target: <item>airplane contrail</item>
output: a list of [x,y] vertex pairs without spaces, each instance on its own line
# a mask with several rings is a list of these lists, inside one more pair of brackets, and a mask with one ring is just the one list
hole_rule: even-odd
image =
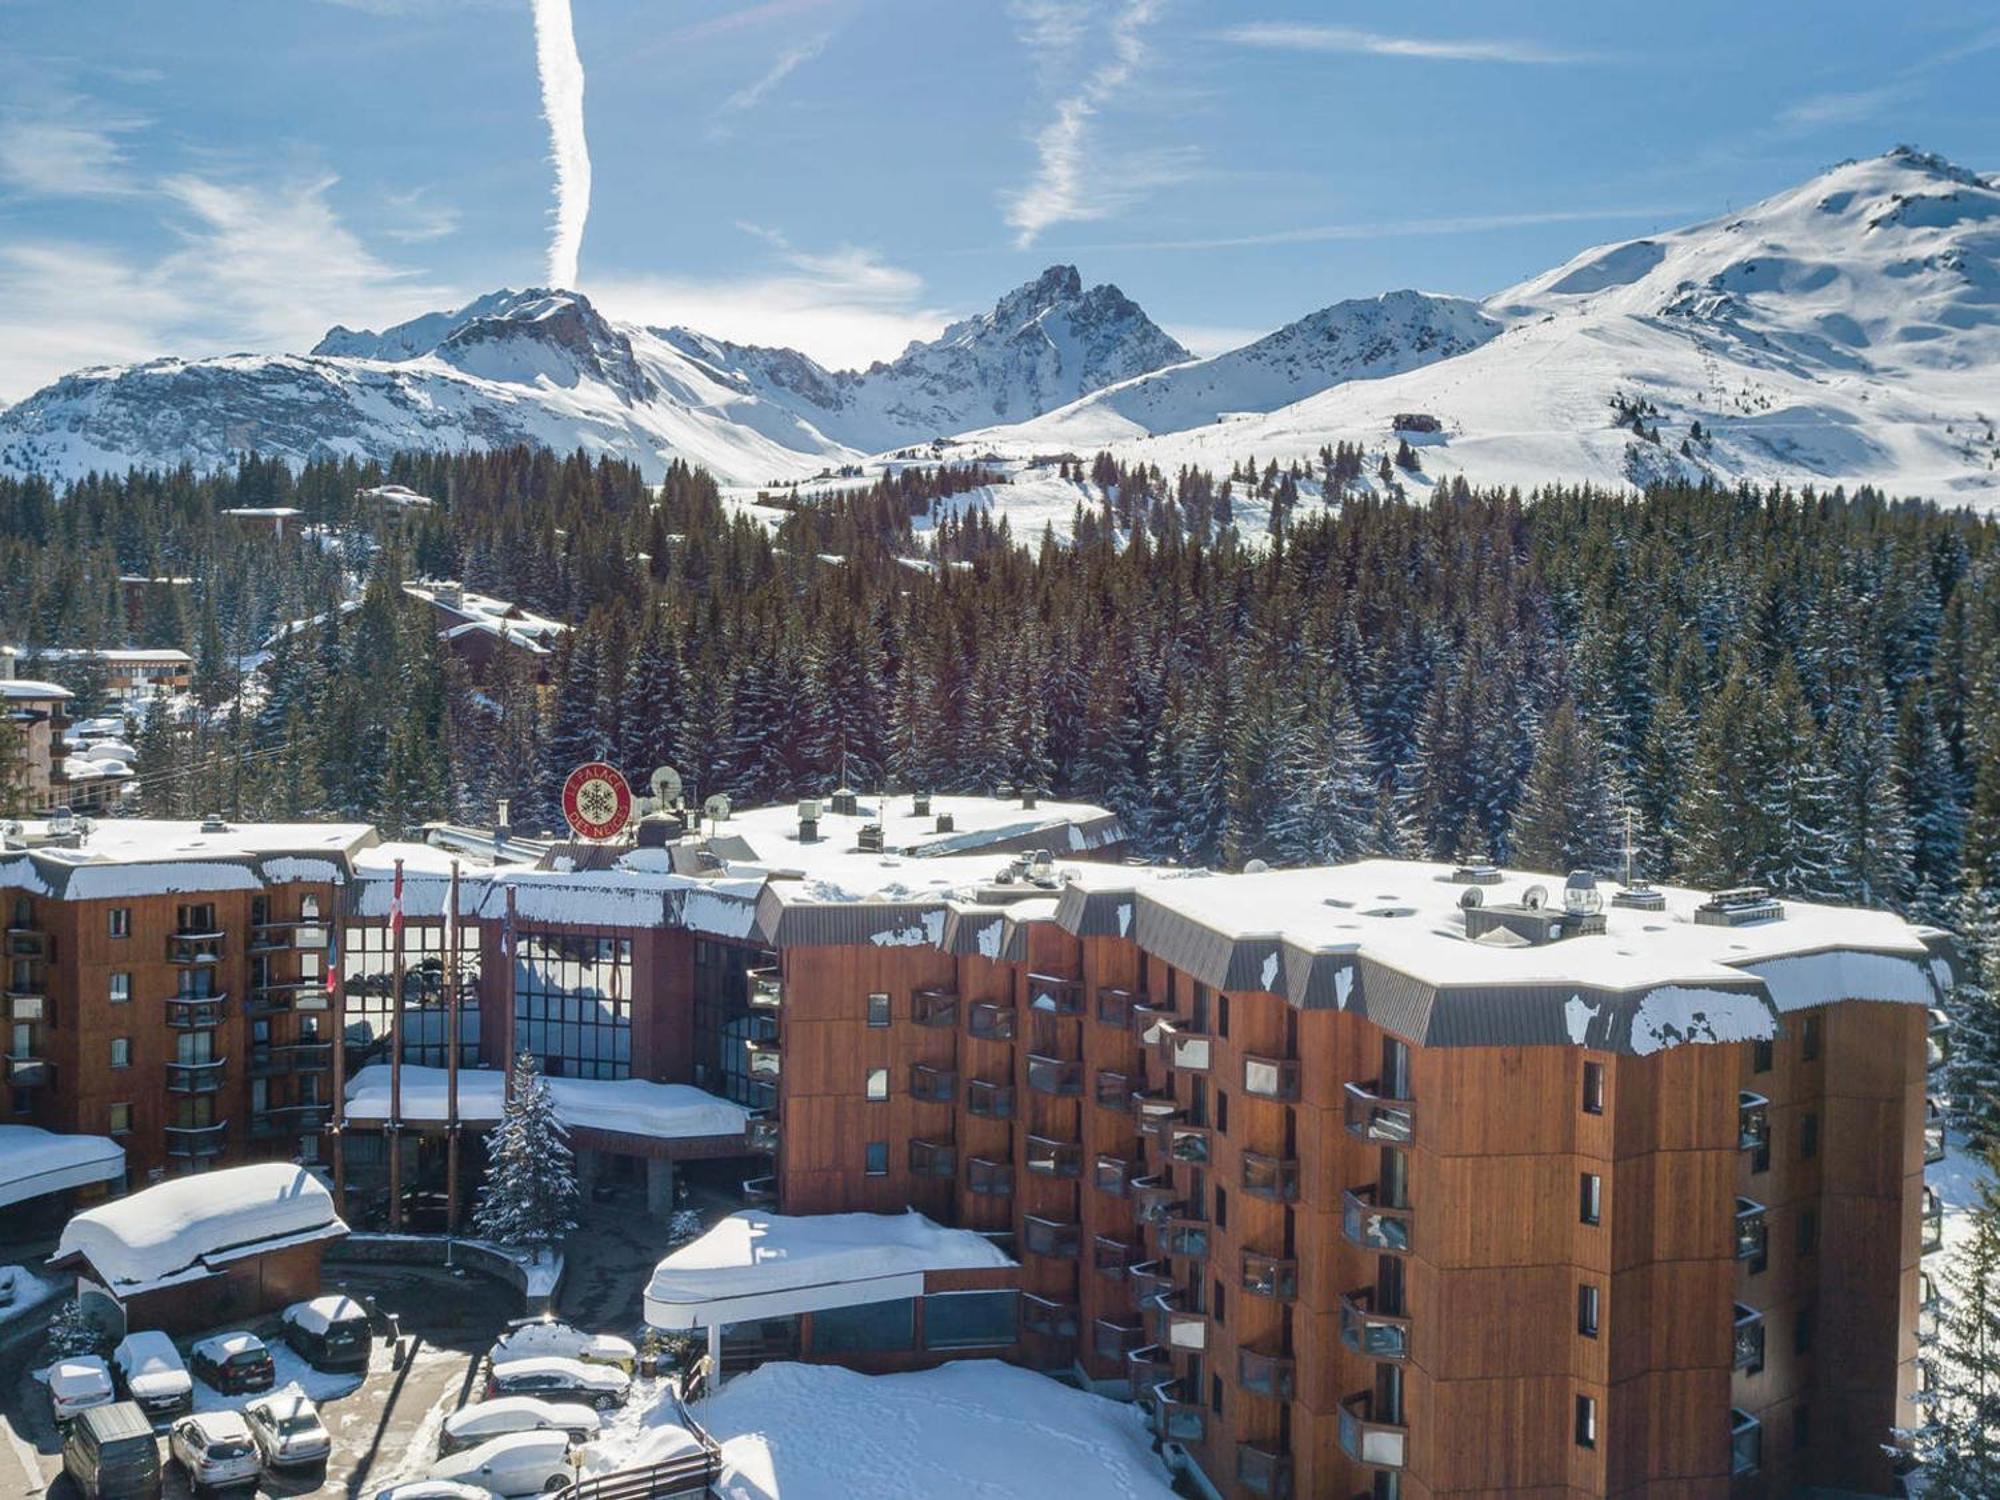
[[584,74],[575,43],[569,0],[532,0],[541,88],[556,175],[555,188],[554,230],[548,253],[546,278],[552,287],[573,288],[577,279],[578,261],[591,196],[591,168],[584,126]]

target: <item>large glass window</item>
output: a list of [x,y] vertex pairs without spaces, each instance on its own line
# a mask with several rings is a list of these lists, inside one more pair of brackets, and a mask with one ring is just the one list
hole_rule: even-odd
[[1017,1293],[1012,1291],[978,1291],[932,1294],[924,1298],[925,1348],[936,1350],[1008,1346],[1016,1341]]
[[520,935],[515,958],[516,1047],[535,1053],[551,1076],[610,1079],[631,1077],[632,951],[629,938],[528,932]]
[[[341,956],[347,1050],[352,1067],[387,1058],[394,966],[392,936],[386,926],[349,926],[343,932]],[[414,1065],[442,1067],[447,1063],[448,1008],[443,984],[447,949],[444,923],[411,921],[404,928],[403,1060]],[[477,991],[481,968],[480,932],[476,924],[460,923],[457,955],[462,985],[458,1037],[460,1066],[476,1066],[479,1061],[480,1019]],[[301,978],[315,979],[306,962],[322,958],[317,952],[300,952]]]
[[812,1315],[812,1345],[814,1353],[907,1351],[914,1347],[914,1302],[911,1298],[892,1301],[816,1311]]

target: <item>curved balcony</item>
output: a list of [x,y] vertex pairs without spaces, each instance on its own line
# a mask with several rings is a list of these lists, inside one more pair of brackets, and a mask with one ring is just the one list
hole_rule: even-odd
[[1210,1068],[1212,1053],[1212,1039],[1205,1033],[1195,1031],[1190,1024],[1177,1019],[1159,1024],[1156,1044],[1159,1061],[1167,1070],[1207,1074]]
[[1249,1196],[1273,1202],[1292,1203],[1300,1198],[1300,1166],[1295,1159],[1281,1158],[1246,1150],[1241,1155],[1241,1191]]
[[1128,1195],[1134,1203],[1134,1215],[1141,1225],[1164,1224],[1171,1215],[1172,1206],[1177,1200],[1178,1192],[1171,1181],[1154,1174],[1131,1179]]
[[1079,1097],[1084,1091],[1084,1068],[1081,1062],[1030,1054],[1028,1059],[1027,1086],[1034,1091],[1056,1097]]
[[1155,1341],[1172,1351],[1198,1353],[1205,1350],[1208,1321],[1205,1313],[1187,1306],[1187,1294],[1177,1287],[1157,1294],[1150,1299],[1149,1310]]
[[1123,1365],[1133,1352],[1144,1345],[1145,1336],[1142,1325],[1123,1323],[1109,1317],[1098,1317],[1092,1323],[1092,1353],[1098,1359]]
[[1282,1102],[1296,1101],[1300,1096],[1300,1066],[1297,1061],[1251,1055],[1244,1057],[1243,1092],[1252,1097]]
[[1340,1297],[1340,1325],[1342,1341],[1350,1350],[1370,1358],[1400,1360],[1408,1357],[1411,1321],[1406,1317],[1376,1311],[1376,1291],[1372,1286],[1348,1292]]
[[1125,1358],[1126,1375],[1131,1395],[1135,1401],[1144,1400],[1148,1392],[1161,1381],[1172,1377],[1173,1371],[1171,1357],[1165,1349],[1156,1344],[1142,1343],[1126,1351]]
[[1150,998],[1145,992],[1119,987],[1101,987],[1097,992],[1095,1012],[1096,1019],[1103,1024],[1121,1029],[1130,1026],[1132,1012],[1135,1007],[1150,1007]]
[[1013,1173],[1010,1163],[979,1157],[973,1157],[966,1160],[966,1188],[969,1194],[985,1197],[1010,1197],[1013,1192]]
[[1237,1353],[1237,1384],[1246,1393],[1278,1400],[1292,1400],[1296,1392],[1296,1365],[1292,1356],[1249,1346],[1239,1346]]
[[974,1117],[1001,1120],[1012,1119],[1015,1109],[1014,1089],[1009,1085],[978,1079],[968,1080],[965,1087],[967,1112]]
[[1160,1133],[1170,1121],[1181,1118],[1183,1110],[1176,1097],[1172,1093],[1137,1091],[1132,1094],[1132,1103],[1137,1115],[1137,1129],[1142,1135],[1153,1135]]
[[1092,1242],[1092,1269],[1098,1275],[1121,1283],[1128,1282],[1132,1266],[1141,1263],[1142,1247],[1132,1242],[1105,1235],[1096,1235]]
[[173,995],[165,1001],[166,1023],[170,1028],[178,1030],[204,1030],[213,1029],[223,1024],[228,1014],[228,996],[223,994],[195,996]]
[[1340,1403],[1339,1438],[1341,1449],[1356,1462],[1380,1468],[1401,1469],[1405,1466],[1408,1435],[1407,1428],[1399,1422],[1377,1421],[1374,1415],[1373,1392],[1361,1392],[1347,1397]]
[[1022,1220],[1021,1244],[1028,1253],[1048,1258],[1075,1260],[1080,1257],[1081,1229],[1076,1223],[1026,1215]]
[[1130,1113],[1133,1107],[1132,1098],[1136,1080],[1128,1074],[1100,1069],[1095,1076],[1093,1096],[1097,1106],[1121,1113]]
[[1132,1163],[1127,1159],[1100,1152],[1093,1162],[1093,1186],[1099,1191],[1115,1196],[1126,1196],[1132,1177]]
[[987,1001],[978,1001],[967,1007],[967,1034],[976,1039],[998,1041],[1011,1041],[1015,1035],[1015,1012],[1013,1007]]
[[216,1093],[226,1080],[227,1058],[218,1058],[196,1062],[169,1061],[166,1065],[165,1088],[170,1095],[201,1095]]
[[166,1155],[178,1160],[207,1160],[220,1155],[226,1146],[228,1124],[227,1120],[201,1126],[165,1126]]
[[1080,1326],[1078,1309],[1075,1304],[1023,1291],[1020,1295],[1021,1321],[1024,1331],[1045,1337],[1071,1339],[1077,1336]]
[[1343,1088],[1346,1131],[1351,1135],[1362,1140],[1389,1145],[1409,1145],[1414,1139],[1416,1105],[1414,1100],[1386,1096],[1380,1093],[1378,1082],[1372,1081],[1365,1083],[1348,1083]]
[[922,1027],[954,1029],[958,1023],[959,997],[955,990],[933,987],[914,990],[911,997],[912,1021]]
[[1406,1253],[1411,1249],[1413,1217],[1409,1209],[1379,1205],[1376,1185],[1343,1192],[1342,1234],[1350,1243],[1366,1250]]
[[1071,1180],[1079,1180],[1082,1174],[1083,1154],[1080,1144],[1039,1135],[1028,1135],[1026,1143],[1025,1168],[1031,1176]]
[[1177,1213],[1158,1229],[1158,1241],[1161,1252],[1168,1257],[1186,1260],[1207,1261],[1210,1249],[1210,1227],[1207,1220],[1182,1213]]
[[1189,1392],[1181,1380],[1169,1380],[1152,1387],[1150,1398],[1155,1433],[1164,1440],[1187,1444],[1200,1444],[1206,1440],[1207,1412],[1196,1393]]
[[909,1169],[913,1176],[950,1179],[956,1176],[956,1150],[953,1142],[913,1138],[909,1143]]
[[1246,1294],[1278,1301],[1291,1301],[1297,1297],[1297,1260],[1249,1248],[1242,1250],[1240,1287]]
[[223,956],[226,935],[220,931],[170,933],[166,939],[166,961],[178,966],[219,964]]
[[952,1071],[924,1063],[912,1064],[910,1083],[910,1094],[917,1101],[932,1103],[950,1103],[956,1095],[957,1075]]

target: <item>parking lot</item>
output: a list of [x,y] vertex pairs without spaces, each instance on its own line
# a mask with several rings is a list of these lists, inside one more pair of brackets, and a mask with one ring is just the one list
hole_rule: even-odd
[[[411,1356],[400,1369],[379,1340],[366,1377],[318,1375],[277,1343],[275,1318],[250,1325],[272,1345],[280,1385],[295,1377],[315,1399],[334,1444],[325,1472],[265,1477],[254,1492],[258,1496],[342,1496],[365,1500],[390,1483],[421,1476],[434,1457],[442,1418],[471,1398],[478,1362],[518,1305],[512,1293],[484,1279],[425,1268],[330,1266],[326,1289],[374,1299],[382,1311],[396,1316]],[[41,1361],[41,1339],[35,1336],[15,1342],[0,1360],[0,1496],[67,1496],[71,1489],[62,1476],[61,1438],[51,1417],[47,1393],[30,1371]],[[197,1384],[197,1407],[241,1406],[253,1396],[223,1397]],[[188,1492],[177,1466],[167,1466],[166,1494],[178,1500]]]

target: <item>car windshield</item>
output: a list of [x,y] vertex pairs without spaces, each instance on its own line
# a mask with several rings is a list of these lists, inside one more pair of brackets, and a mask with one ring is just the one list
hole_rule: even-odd
[[207,1451],[211,1458],[219,1460],[228,1460],[249,1457],[253,1450],[252,1446],[243,1440],[231,1438],[217,1441],[210,1445]]

